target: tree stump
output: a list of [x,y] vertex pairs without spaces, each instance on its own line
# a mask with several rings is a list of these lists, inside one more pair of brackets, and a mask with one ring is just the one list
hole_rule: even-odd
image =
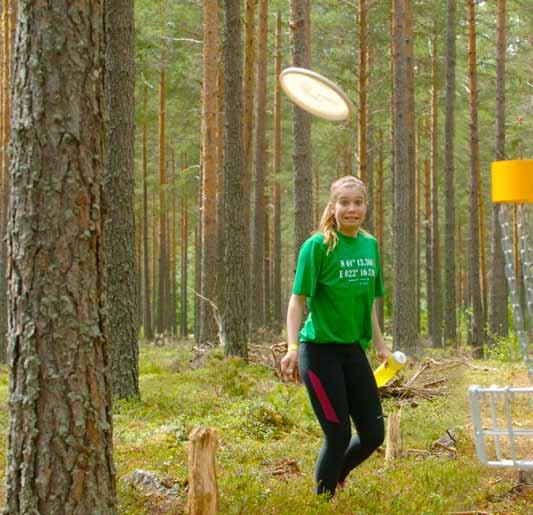
[[388,418],[387,425],[385,460],[391,460],[400,456],[402,450],[400,425],[401,419],[401,407],[400,409],[390,414]]
[[216,473],[216,453],[217,441],[216,432],[213,428],[196,427],[191,432],[189,436],[189,456],[188,460],[189,468],[189,482],[188,511],[189,515],[214,515],[218,513],[219,506]]

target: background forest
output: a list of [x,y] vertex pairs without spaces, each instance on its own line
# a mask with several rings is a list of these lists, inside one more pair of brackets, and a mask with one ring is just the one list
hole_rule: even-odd
[[[194,506],[194,467],[188,462],[191,431],[201,424],[217,431],[218,508],[221,513],[319,514],[324,513],[530,513],[531,489],[509,471],[488,469],[477,461],[467,396],[469,384],[529,384],[520,346],[507,288],[497,217],[501,207],[491,202],[490,167],[494,160],[530,159],[533,153],[533,5],[532,0],[290,0],[177,0],[102,0],[42,2],[2,0],[2,44],[0,222],[0,433],[8,441],[0,460],[4,476],[4,513],[185,513],[209,513]],[[322,435],[301,385],[279,381],[279,359],[286,349],[284,321],[299,246],[318,226],[332,180],[345,174],[359,175],[368,186],[369,207],[365,228],[379,239],[386,294],[378,312],[389,347],[406,352],[410,361],[394,384],[381,390],[388,421],[396,420],[399,431],[394,454],[378,452],[352,476],[332,504],[313,495],[312,471]],[[278,85],[279,71],[290,65],[308,67],[340,84],[354,103],[354,118],[342,124],[312,118],[291,104]],[[530,263],[517,253],[519,231],[533,238],[527,204],[510,208],[516,279],[524,303]],[[513,408],[519,427],[532,427],[529,399],[521,398]],[[527,440],[517,451],[531,454]]]
[[[161,187],[168,195],[166,214],[171,224],[170,199],[188,199],[188,331],[195,329],[198,339],[213,340],[217,333],[199,335],[197,298],[191,285],[210,299],[216,286],[200,285],[195,259],[201,260],[201,247],[194,248],[194,232],[201,221],[201,165],[202,5],[198,2],[137,2],[136,9],[137,73],[136,212],[139,229],[142,225],[142,130],[147,130],[148,244],[151,257],[153,321],[161,308],[157,301],[158,235],[156,217],[160,215]],[[392,248],[394,205],[392,183],[391,96],[391,4],[380,0],[366,3],[366,83],[360,82],[361,43],[359,3],[349,2],[311,2],[311,68],[336,81],[351,97],[358,113],[350,123],[338,124],[313,119],[311,135],[312,198],[306,199],[306,216],[314,230],[327,200],[329,184],[340,174],[359,174],[361,152],[359,127],[361,87],[366,90],[365,165],[371,205],[366,227],[380,238],[385,270],[385,329],[390,334],[393,283]],[[441,296],[440,311],[434,315],[443,327],[445,240],[445,224],[450,215],[445,196],[447,189],[445,134],[447,47],[446,30],[448,7],[446,2],[420,1],[412,6],[414,88],[416,139],[417,213],[416,224],[417,266],[419,334],[427,335],[429,328],[432,261],[437,258],[437,297]],[[291,56],[288,3],[272,1],[268,3],[266,62],[266,103],[264,107],[265,163],[260,166],[254,147],[258,138],[253,136],[247,164],[252,180],[248,182],[251,212],[245,221],[248,244],[265,239],[264,273],[258,274],[256,262],[249,279],[264,302],[265,317],[258,321],[251,316],[253,326],[280,330],[291,285],[295,251],[294,225],[303,222],[294,215],[294,173],[292,163],[292,110],[288,98],[281,94],[279,169],[273,172],[274,135],[274,96],[277,79],[274,60],[276,16],[281,18],[280,48],[281,68],[291,65]],[[455,118],[453,141],[455,236],[456,308],[460,330],[456,341],[466,338],[470,299],[468,278],[472,275],[467,258],[469,241],[471,161],[467,2],[456,3]],[[496,158],[496,36],[497,2],[475,2],[476,60],[478,97],[479,165],[481,184],[480,206],[484,229],[482,242],[486,291],[491,279],[491,236],[490,165]],[[532,6],[523,0],[507,1],[505,94],[505,159],[527,158],[531,153],[532,127],[531,42]],[[161,186],[159,151],[160,88],[163,71],[165,88],[165,128],[167,167],[165,186]],[[264,202],[254,206],[255,170],[259,165],[264,174],[260,184],[264,191]],[[251,30],[255,47],[259,37],[256,7]],[[259,56],[256,47],[252,79],[255,89]],[[269,270],[269,265],[277,262],[274,253],[280,252],[281,270]],[[279,216],[281,247],[277,248],[275,216]],[[279,184],[281,200],[276,214],[274,186]],[[264,277],[272,279],[262,287],[255,279]],[[222,12],[220,8],[217,29],[222,32]],[[254,114],[252,130],[260,123]],[[177,274],[178,289],[184,277]],[[257,226],[260,209],[263,223]],[[213,271],[214,263],[203,265]],[[280,273],[279,282],[271,275]],[[206,202],[216,202],[214,196]]]

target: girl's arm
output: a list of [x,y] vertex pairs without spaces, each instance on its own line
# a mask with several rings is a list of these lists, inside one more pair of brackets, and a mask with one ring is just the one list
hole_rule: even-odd
[[292,294],[289,301],[287,313],[287,334],[289,349],[287,353],[280,363],[282,377],[286,379],[294,379],[296,374],[297,366],[298,354],[296,349],[299,344],[299,333],[303,315],[303,310],[306,297],[302,295],[296,295]]
[[376,303],[374,302],[372,310],[372,338],[373,342],[376,347],[378,354],[378,358],[385,361],[392,352],[386,347],[379,323],[377,315]]

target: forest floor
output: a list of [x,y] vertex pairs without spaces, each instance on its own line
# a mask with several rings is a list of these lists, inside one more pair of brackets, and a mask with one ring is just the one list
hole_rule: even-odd
[[[470,384],[528,386],[527,372],[522,362],[472,361],[456,351],[453,356],[429,349],[423,359],[411,362],[403,369],[401,377],[382,393],[386,416],[401,407],[401,455],[395,459],[386,461],[381,449],[349,476],[346,488],[338,492],[332,502],[314,496],[313,471],[322,436],[302,385],[281,383],[268,363],[270,347],[254,348],[255,363],[247,365],[239,359],[224,360],[220,349],[203,352],[193,349],[191,342],[173,342],[162,346],[142,345],[140,363],[141,400],[114,402],[114,447],[120,514],[186,514],[188,477],[187,462],[189,432],[198,425],[215,428],[218,436],[217,465],[220,513],[253,515],[378,514],[531,514],[533,487],[517,483],[517,471],[483,466],[478,460],[475,449],[467,390]],[[520,397],[513,404],[513,419],[518,427],[533,428],[533,412],[530,398]],[[8,375],[5,365],[0,371],[0,436],[7,436],[7,407]],[[522,459],[533,457],[530,439],[519,450]],[[0,450],[0,477],[5,471],[5,452]],[[416,380],[407,384],[418,373]]]

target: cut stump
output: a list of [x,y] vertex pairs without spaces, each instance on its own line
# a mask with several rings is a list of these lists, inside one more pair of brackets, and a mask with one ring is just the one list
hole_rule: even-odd
[[216,473],[216,455],[217,441],[216,432],[213,428],[196,427],[191,432],[189,436],[189,457],[188,459],[189,469],[188,515],[214,515],[218,513],[219,507],[218,493]]

